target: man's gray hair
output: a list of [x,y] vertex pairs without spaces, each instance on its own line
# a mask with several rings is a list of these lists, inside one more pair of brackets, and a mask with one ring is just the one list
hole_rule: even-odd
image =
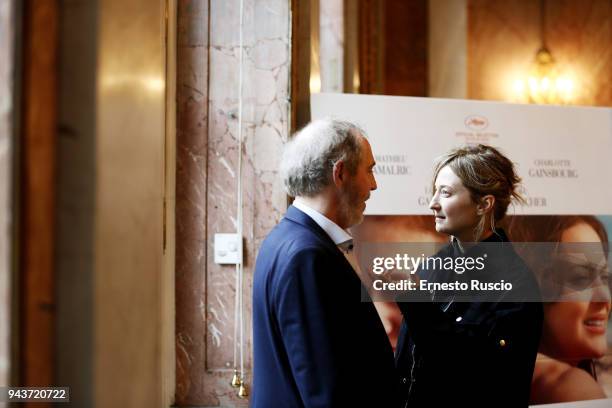
[[333,166],[341,160],[351,174],[355,174],[361,157],[361,150],[360,137],[367,138],[366,132],[357,125],[347,121],[327,118],[312,122],[295,134],[293,138],[285,145],[281,162],[281,174],[286,191],[291,197],[302,196],[310,197],[319,193],[333,181]]

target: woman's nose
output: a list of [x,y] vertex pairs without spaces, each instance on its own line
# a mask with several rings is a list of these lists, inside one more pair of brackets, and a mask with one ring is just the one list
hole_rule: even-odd
[[429,208],[432,210],[440,209],[439,208],[439,203],[436,195],[434,195],[431,200],[429,204]]
[[609,286],[600,280],[597,285],[593,289],[592,297],[591,302],[599,302],[610,303],[612,299]]

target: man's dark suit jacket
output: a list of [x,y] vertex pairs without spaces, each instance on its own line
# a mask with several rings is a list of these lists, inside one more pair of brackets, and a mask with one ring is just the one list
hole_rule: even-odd
[[361,282],[349,263],[328,235],[307,215],[291,205],[284,217],[263,242],[257,258],[253,286],[253,329],[254,363],[251,407],[397,407],[397,380],[392,349],[378,314],[371,302],[361,302]]

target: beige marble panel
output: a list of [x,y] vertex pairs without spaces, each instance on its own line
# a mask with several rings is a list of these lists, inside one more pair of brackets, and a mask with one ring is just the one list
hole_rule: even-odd
[[13,101],[13,77],[14,65],[13,56],[14,26],[13,11],[14,5],[13,0],[0,0],[0,385],[7,385],[9,380],[11,335],[10,331],[11,301],[10,291],[11,283],[11,241],[12,217],[11,213],[12,163],[12,148],[13,116],[14,112]]
[[344,0],[325,0],[320,2],[319,9],[320,14],[319,47],[320,70],[321,84],[321,92],[342,92],[344,81],[343,77],[344,69]]
[[96,407],[163,407],[163,362],[162,315],[166,317],[164,299],[163,236],[164,153],[166,88],[165,75],[165,0],[99,0],[99,17],[97,93],[96,187],[94,237],[94,392]]
[[[525,76],[540,45],[539,2],[524,0],[508,2],[495,0],[468,0],[468,97],[475,99],[504,100],[509,101],[516,100],[512,88],[514,80]],[[564,0],[546,2],[545,14],[546,18],[545,40],[556,61],[561,73],[571,76],[577,86],[572,104],[583,105],[612,106],[612,19],[612,3],[608,0]]]
[[440,98],[467,98],[467,0],[428,0],[428,16],[429,29],[428,36],[428,96]]
[[204,381],[206,397],[204,404],[228,406],[241,403],[236,397],[236,390],[229,387],[233,363],[235,272],[234,266],[221,266],[213,263],[213,238],[215,233],[237,231],[237,178],[241,177],[243,189],[243,233],[245,245],[244,269],[245,363],[247,380],[250,384],[251,348],[251,281],[256,252],[265,236],[280,219],[286,208],[286,196],[277,175],[278,162],[282,145],[288,136],[290,45],[290,2],[283,0],[245,0],[243,35],[244,36],[242,110],[243,129],[242,174],[238,173],[238,109],[240,101],[239,92],[239,2],[210,1],[209,103],[207,225],[207,253],[205,310],[207,326],[206,341],[206,366],[208,373]]

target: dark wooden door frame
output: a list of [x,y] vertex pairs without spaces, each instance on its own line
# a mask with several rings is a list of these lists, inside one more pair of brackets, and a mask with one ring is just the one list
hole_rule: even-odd
[[[20,156],[18,177],[20,214],[19,215],[18,296],[19,302],[18,376],[19,386],[52,386],[54,379],[54,328],[55,324],[54,259],[55,154],[57,133],[58,85],[58,51],[59,5],[57,0],[40,1],[28,0],[22,4],[23,26],[21,89],[21,121],[18,139]],[[46,405],[37,403],[38,408]]]

